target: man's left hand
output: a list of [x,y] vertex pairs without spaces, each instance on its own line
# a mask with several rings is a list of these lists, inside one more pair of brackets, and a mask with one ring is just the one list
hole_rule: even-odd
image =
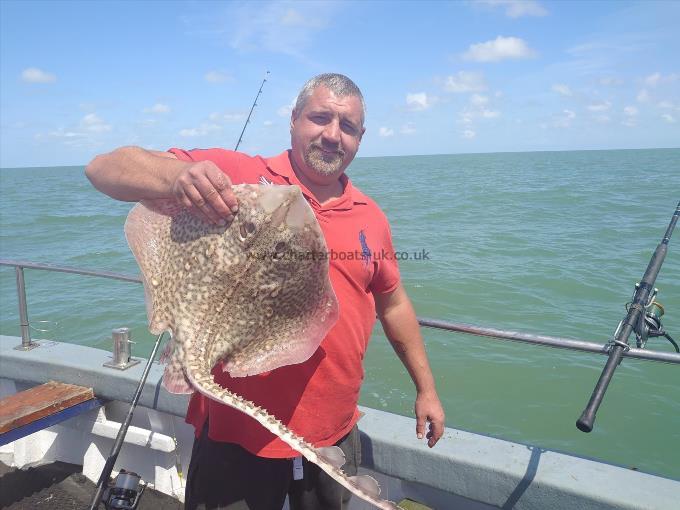
[[[419,440],[425,437],[428,439],[428,447],[432,448],[442,436],[444,431],[445,415],[442,405],[436,393],[419,393],[416,399],[415,406],[415,411],[417,423],[416,428],[416,433]],[[429,422],[429,430],[425,435],[426,422]]]

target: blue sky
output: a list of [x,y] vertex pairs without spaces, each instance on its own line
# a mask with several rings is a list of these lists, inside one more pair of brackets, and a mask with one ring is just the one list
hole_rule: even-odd
[[271,156],[288,147],[290,106],[301,85],[310,77],[323,72],[342,72],[358,82],[367,102],[366,133],[358,156],[626,148],[679,147],[680,139],[680,2],[567,2],[495,0],[447,2],[22,2],[0,1],[0,167],[84,165],[96,154],[131,144],[162,150],[172,146],[233,148],[265,71],[271,72],[240,149]]

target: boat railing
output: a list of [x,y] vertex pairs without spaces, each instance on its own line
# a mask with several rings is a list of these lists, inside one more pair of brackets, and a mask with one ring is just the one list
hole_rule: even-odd
[[[610,343],[603,344],[581,340],[571,339],[554,336],[542,335],[504,329],[418,317],[418,321],[421,326],[434,329],[526,343],[586,352],[608,355],[610,348]],[[43,263],[18,260],[0,259],[0,266],[7,266],[15,268],[22,343],[14,348],[18,350],[29,350],[38,345],[31,340],[28,316],[24,275],[24,269],[42,270],[67,273],[111,279],[135,283],[142,283],[141,277],[107,271],[93,270]],[[630,348],[623,353],[624,357],[676,364],[680,364],[680,354],[675,353],[634,348]]]

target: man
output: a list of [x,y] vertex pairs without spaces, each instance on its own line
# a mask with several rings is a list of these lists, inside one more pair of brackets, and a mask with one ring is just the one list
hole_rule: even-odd
[[[291,149],[278,156],[266,159],[220,149],[183,151],[175,148],[166,153],[125,147],[95,158],[85,172],[96,188],[114,198],[128,201],[171,198],[205,221],[225,225],[238,213],[238,204],[229,186],[240,183],[267,183],[299,186],[319,221],[331,254],[346,254],[330,258],[329,275],[340,304],[340,318],[309,361],[256,376],[232,379],[218,367],[213,371],[217,382],[263,407],[315,446],[339,445],[348,457],[344,470],[353,476],[360,461],[357,402],[363,375],[362,361],[377,313],[390,342],[409,373],[418,391],[415,406],[417,438],[427,437],[428,447],[433,447],[444,432],[444,417],[412,305],[401,283],[396,260],[374,256],[381,253],[394,253],[388,221],[375,203],[353,186],[344,173],[356,154],[365,131],[363,98],[355,83],[341,74],[324,74],[311,79],[300,92],[290,120]],[[212,508],[279,510],[288,494],[292,510],[344,509],[350,495],[317,467],[296,457],[297,453],[244,414],[195,393],[187,410],[187,422],[196,426],[196,437],[187,483],[185,509]]]

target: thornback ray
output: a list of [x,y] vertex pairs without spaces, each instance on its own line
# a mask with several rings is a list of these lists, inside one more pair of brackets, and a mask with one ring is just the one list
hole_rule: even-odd
[[163,384],[172,393],[190,393],[195,390],[250,416],[357,496],[384,510],[398,509],[397,504],[380,498],[377,482],[368,476],[348,477],[340,468],[344,462],[342,451],[336,447],[314,447],[261,407],[214,382],[211,370],[220,361],[232,377],[253,375],[309,360],[339,316],[338,303],[329,278],[326,242],[314,214],[297,186],[245,185],[231,186],[239,204],[239,211],[230,225],[220,226],[205,223],[167,201],[154,201],[137,204],[128,215],[125,226],[126,238],[142,273],[150,332],[157,334],[169,330],[171,335]]

